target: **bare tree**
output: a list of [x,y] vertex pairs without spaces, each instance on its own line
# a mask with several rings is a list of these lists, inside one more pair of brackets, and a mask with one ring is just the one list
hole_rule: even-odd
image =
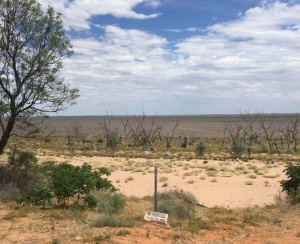
[[121,122],[123,126],[123,137],[121,138],[121,142],[123,146],[127,147],[127,145],[128,141],[127,141],[131,133],[130,124],[130,119],[128,117],[127,112],[125,118],[123,118],[122,117]]
[[161,141],[166,143],[165,144],[168,151],[171,147],[171,144],[174,138],[176,131],[177,128],[179,124],[179,122],[177,119],[170,133],[166,133],[164,136],[161,129],[159,132],[159,136]]
[[289,118],[281,123],[278,128],[280,135],[281,147],[283,148],[285,144],[287,147],[288,152],[294,153],[297,152],[297,146],[299,130],[299,116],[294,117],[296,118]]
[[273,116],[267,116],[264,114],[260,113],[259,115],[258,113],[258,124],[261,129],[265,139],[267,142],[269,150],[269,152],[279,151],[279,149],[278,145],[276,141],[276,132],[277,130],[275,121]]
[[156,116],[148,117],[146,116],[144,112],[143,113],[143,114],[137,117],[136,124],[134,127],[131,127],[131,134],[135,143],[140,144],[144,147],[145,150],[150,150],[154,149],[154,143],[157,138],[158,138],[161,127],[157,125],[156,120]]

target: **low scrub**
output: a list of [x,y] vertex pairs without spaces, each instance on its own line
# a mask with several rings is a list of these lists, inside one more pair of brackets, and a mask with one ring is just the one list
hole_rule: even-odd
[[136,221],[134,219],[127,216],[128,217],[110,215],[108,214],[103,214],[99,215],[94,219],[90,222],[90,226],[93,227],[132,227],[136,225]]

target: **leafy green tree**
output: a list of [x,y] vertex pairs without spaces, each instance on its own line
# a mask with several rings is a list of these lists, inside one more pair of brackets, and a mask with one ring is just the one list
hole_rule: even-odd
[[44,13],[39,3],[35,0],[2,0],[0,3],[0,126],[2,133],[0,140],[0,154],[2,153],[10,137],[18,133],[19,136],[32,136],[39,132],[37,120],[34,120],[33,117],[45,118],[46,113],[59,111],[65,108],[66,103],[72,105],[78,96],[78,90],[69,88],[59,76],[60,71],[62,67],[62,60],[69,57],[72,53],[70,41],[64,31],[61,18],[61,14],[56,13],[50,6]]

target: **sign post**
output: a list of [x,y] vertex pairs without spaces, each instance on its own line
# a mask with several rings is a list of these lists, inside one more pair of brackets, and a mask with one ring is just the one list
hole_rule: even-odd
[[157,166],[154,166],[154,211],[157,212]]

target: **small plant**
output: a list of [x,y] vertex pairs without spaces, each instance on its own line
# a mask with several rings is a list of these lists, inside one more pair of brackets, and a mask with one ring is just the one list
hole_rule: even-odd
[[84,198],[84,202],[86,203],[89,208],[93,208],[97,206],[98,201],[93,195],[89,194],[87,194]]
[[158,198],[161,200],[166,200],[166,201],[170,200],[174,201],[179,200],[181,200],[187,203],[196,204],[198,204],[198,201],[196,197],[191,193],[186,191],[180,190],[169,190],[171,191],[166,191],[158,194]]
[[194,215],[195,211],[191,207],[178,204],[174,202],[168,201],[161,201],[158,206],[158,210],[159,212],[166,213],[173,217],[180,219],[187,219]]
[[168,177],[166,176],[162,176],[160,177],[159,178],[159,182],[164,182],[168,181]]
[[107,146],[114,150],[118,149],[117,148],[118,142],[118,136],[116,132],[114,132],[110,134],[108,138]]
[[105,234],[103,235],[99,235],[95,237],[94,236],[95,244],[101,243],[101,241],[107,240],[111,238],[111,235],[109,234]]
[[127,183],[129,181],[133,181],[134,180],[133,176],[129,176],[125,179],[125,183]]
[[167,187],[168,185],[168,183],[166,182],[164,183],[163,183],[161,187]]
[[48,186],[38,185],[33,185],[33,186],[28,189],[28,190],[21,194],[21,197],[16,201],[19,202],[31,203],[35,205],[40,205],[43,207],[45,207],[47,203],[51,203],[51,200],[53,196],[51,190]]
[[93,227],[106,227],[104,226],[111,227],[131,227],[135,226],[136,222],[133,218],[127,217],[121,217],[112,215],[104,214],[100,214],[102,215],[98,215],[95,219],[90,222],[90,226]]
[[206,150],[206,144],[204,140],[202,140],[204,139],[200,140],[196,147],[196,154],[202,156],[203,156]]
[[125,198],[122,194],[116,193],[114,193],[111,197],[107,203],[106,208],[106,212],[111,214],[115,214],[121,212],[125,207]]
[[282,180],[280,183],[281,186],[283,191],[286,192],[287,195],[292,204],[300,203],[300,165],[294,165],[291,163],[289,163],[284,170],[284,171],[286,174],[288,179],[286,180]]
[[232,155],[237,158],[241,157],[244,151],[244,146],[240,138],[236,137],[233,139],[232,146]]
[[116,236],[123,236],[130,235],[130,232],[128,230],[124,229],[123,230],[119,230],[116,234]]
[[186,183],[190,184],[194,184],[194,180],[190,180]]
[[253,185],[253,181],[249,180],[247,181],[245,181],[245,185]]
[[53,238],[51,242],[51,244],[59,244],[60,242],[58,238]]

